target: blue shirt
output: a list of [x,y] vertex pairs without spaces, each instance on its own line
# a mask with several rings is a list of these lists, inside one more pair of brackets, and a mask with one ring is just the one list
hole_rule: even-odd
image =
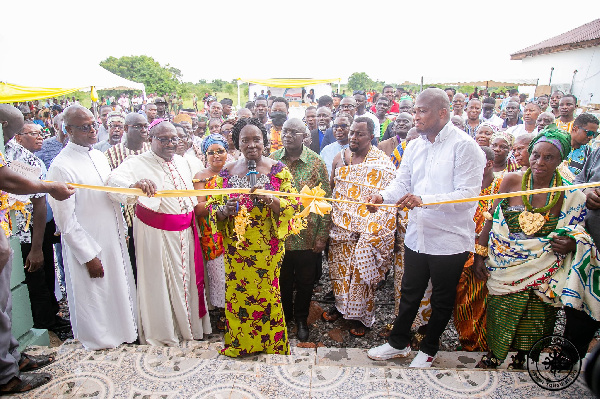
[[64,147],[64,145],[58,141],[58,140],[55,136],[44,140],[41,150],[35,153],[36,156],[42,160],[45,165],[48,170],[51,164],[54,159],[60,152]]

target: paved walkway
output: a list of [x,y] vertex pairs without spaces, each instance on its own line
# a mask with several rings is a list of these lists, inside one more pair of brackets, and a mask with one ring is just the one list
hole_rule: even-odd
[[364,349],[314,348],[299,348],[292,341],[292,355],[258,355],[242,359],[233,359],[217,354],[222,344],[219,336],[207,341],[185,343],[183,347],[172,348],[137,345],[124,345],[113,350],[87,351],[76,341],[71,340],[56,348],[35,347],[30,353],[57,352],[57,361],[45,369],[55,376],[50,383],[32,392],[18,396],[24,398],[136,398],[142,399],[165,398],[283,398],[287,399],[298,398],[471,398],[475,397],[496,398],[592,398],[591,394],[584,384],[582,376],[566,390],[555,392],[545,390],[535,385],[527,373],[503,370],[487,371],[471,369],[481,354],[464,352],[443,352],[434,364],[438,368],[426,370],[406,368],[411,358],[382,362],[374,362],[368,359]]

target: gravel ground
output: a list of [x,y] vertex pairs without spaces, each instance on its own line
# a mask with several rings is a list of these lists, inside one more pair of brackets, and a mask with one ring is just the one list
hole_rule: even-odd
[[[376,298],[375,323],[364,337],[355,337],[348,333],[351,323],[340,318],[334,323],[325,322],[320,316],[323,312],[333,306],[333,302],[322,299],[331,289],[327,264],[324,258],[323,265],[323,275],[320,281],[321,285],[317,286],[313,295],[313,300],[309,317],[309,324],[310,332],[309,341],[319,345],[323,345],[327,347],[339,347],[362,348],[366,349],[383,344],[387,340],[378,335],[388,323],[394,323],[394,284],[393,271],[389,274],[382,288],[376,291]],[[442,336],[440,349],[444,351],[455,351],[459,345],[457,332],[451,320]],[[295,325],[289,327],[290,338],[295,338]]]

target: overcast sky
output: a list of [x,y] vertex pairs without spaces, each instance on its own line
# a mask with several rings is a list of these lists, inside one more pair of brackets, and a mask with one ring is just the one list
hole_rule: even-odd
[[33,0],[29,1],[11,1],[4,4],[0,40],[2,63],[10,56],[20,61],[33,74],[43,71],[43,61],[66,62],[75,57],[86,62],[99,62],[109,56],[149,55],[163,65],[169,64],[182,70],[184,81],[196,82],[200,79],[268,78],[283,77],[329,78],[340,77],[344,82],[352,72],[366,72],[371,78],[396,83],[418,80],[420,76],[456,79],[547,78],[549,71],[540,71],[538,76],[524,76],[519,69],[520,61],[510,61],[510,54],[598,18],[598,0],[585,0],[563,4],[565,11],[553,6],[553,1],[488,2],[476,1],[394,1],[275,1],[271,0],[251,1],[230,0],[226,1],[82,1],[69,0],[54,2]]

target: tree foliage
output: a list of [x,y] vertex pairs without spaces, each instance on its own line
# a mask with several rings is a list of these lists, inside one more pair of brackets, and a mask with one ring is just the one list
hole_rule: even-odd
[[170,66],[163,67],[151,57],[142,55],[140,56],[125,56],[117,58],[111,56],[100,62],[101,66],[113,73],[124,78],[134,81],[144,83],[146,87],[146,92],[151,93],[155,92],[162,94],[176,92],[180,89],[180,83],[178,79],[181,75],[181,70]]
[[347,87],[351,90],[368,90],[374,87],[375,83],[365,72],[354,72],[349,76]]

